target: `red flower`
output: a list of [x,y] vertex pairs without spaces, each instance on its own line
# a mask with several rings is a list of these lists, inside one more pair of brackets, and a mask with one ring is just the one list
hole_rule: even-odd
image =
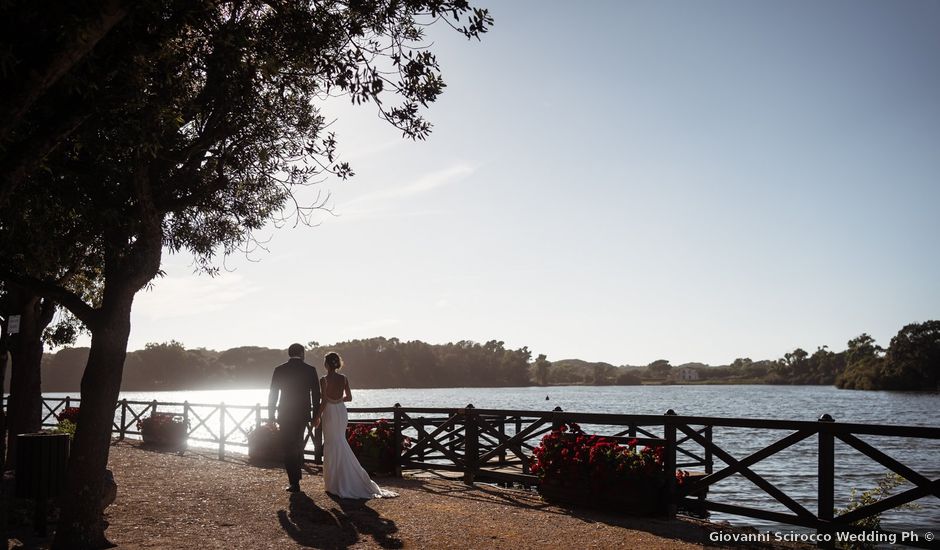
[[77,423],[79,412],[79,407],[67,407],[60,413],[55,416],[59,422],[68,420],[74,423]]

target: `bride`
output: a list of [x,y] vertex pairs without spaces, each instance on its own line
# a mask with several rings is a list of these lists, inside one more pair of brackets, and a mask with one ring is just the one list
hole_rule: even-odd
[[347,411],[344,402],[351,401],[352,397],[347,378],[336,372],[344,365],[338,353],[330,352],[325,357],[325,366],[328,372],[320,380],[321,399],[320,414],[324,440],[324,466],[323,473],[326,491],[341,498],[362,499],[397,497],[397,493],[380,488],[368,475],[360,465],[346,439]]

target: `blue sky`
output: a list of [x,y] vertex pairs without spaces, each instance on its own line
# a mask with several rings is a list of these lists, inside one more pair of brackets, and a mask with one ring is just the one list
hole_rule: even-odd
[[293,341],[325,343],[380,335],[433,342],[498,339],[558,359],[574,357],[617,364],[646,364],[659,358],[725,364],[737,357],[776,358],[795,347],[844,349],[846,340],[866,331],[884,345],[906,323],[940,317],[940,214],[940,3],[932,1],[736,1],[560,2],[488,1],[497,24],[480,44],[437,28],[432,34],[448,88],[428,114],[436,128],[428,142],[405,142],[367,106],[328,105],[343,152],[358,175],[347,182],[326,181],[335,215],[321,217],[319,227],[270,230],[269,252],[229,259],[230,271],[215,279],[192,275],[186,256],[166,256],[166,277],[136,299],[130,348],[176,338],[190,347],[285,346]]

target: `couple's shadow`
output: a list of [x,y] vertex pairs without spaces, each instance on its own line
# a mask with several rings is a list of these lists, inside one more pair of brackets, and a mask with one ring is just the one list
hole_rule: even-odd
[[311,497],[302,492],[290,494],[289,511],[281,510],[277,512],[279,522],[286,533],[300,545],[318,548],[346,548],[357,543],[361,534],[371,536],[377,544],[384,548],[403,548],[403,542],[393,535],[399,530],[394,522],[382,517],[363,500],[344,499],[325,493],[322,498],[318,498],[328,510],[320,507]]

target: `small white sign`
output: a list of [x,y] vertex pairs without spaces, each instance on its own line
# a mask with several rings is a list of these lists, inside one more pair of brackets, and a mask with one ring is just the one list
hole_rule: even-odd
[[11,315],[8,320],[8,334],[10,335],[17,334],[20,329],[20,321],[21,315]]

